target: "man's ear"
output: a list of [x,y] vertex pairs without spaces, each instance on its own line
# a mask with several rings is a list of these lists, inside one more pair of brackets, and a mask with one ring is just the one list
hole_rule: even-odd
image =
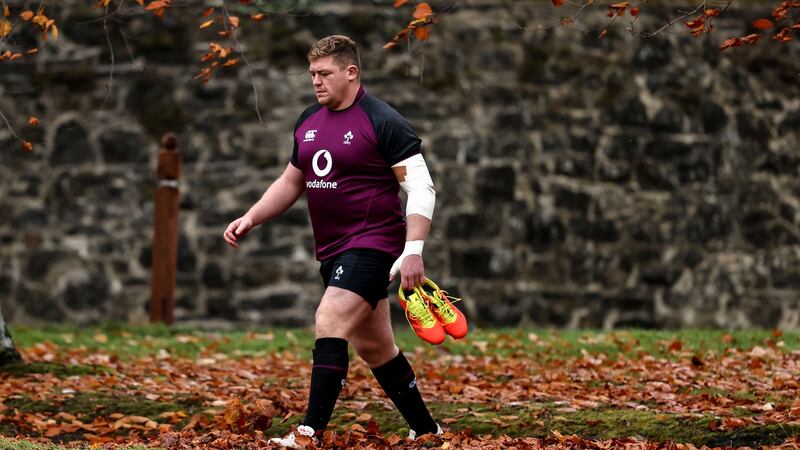
[[359,70],[357,66],[353,65],[349,65],[347,68],[347,76],[350,81],[357,79],[359,74]]

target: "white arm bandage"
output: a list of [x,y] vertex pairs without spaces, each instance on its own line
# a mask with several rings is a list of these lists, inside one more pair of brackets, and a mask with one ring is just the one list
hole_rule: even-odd
[[409,255],[420,255],[421,257],[424,245],[424,240],[416,240],[414,241],[406,241],[405,247],[401,255],[393,264],[390,270],[390,278],[394,278],[395,275],[399,272],[400,266],[404,258]]
[[416,154],[392,166],[396,173],[401,186],[407,194],[406,216],[413,214],[418,214],[430,220],[433,214],[435,203],[435,192],[432,180],[425,162],[421,154]]

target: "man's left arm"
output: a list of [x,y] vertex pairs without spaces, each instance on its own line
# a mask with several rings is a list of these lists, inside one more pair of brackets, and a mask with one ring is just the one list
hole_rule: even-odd
[[403,252],[393,265],[389,276],[393,280],[399,269],[401,276],[401,284],[404,289],[411,289],[418,284],[422,284],[425,278],[422,250],[430,229],[432,217],[435,205],[435,192],[432,180],[426,164],[422,155],[418,153],[392,166],[394,172],[401,186],[407,194],[407,202],[406,206],[407,224],[406,243]]

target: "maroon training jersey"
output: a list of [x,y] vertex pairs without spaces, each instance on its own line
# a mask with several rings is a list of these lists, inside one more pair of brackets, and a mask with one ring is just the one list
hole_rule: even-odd
[[400,186],[390,166],[420,152],[421,141],[407,121],[386,103],[366,93],[361,87],[352,106],[344,110],[332,111],[317,104],[306,109],[297,121],[294,134],[294,150],[290,162],[303,173],[306,183],[307,202],[316,244],[316,259],[323,260],[352,248],[368,248],[383,251],[398,257],[404,247],[406,228],[398,194]]

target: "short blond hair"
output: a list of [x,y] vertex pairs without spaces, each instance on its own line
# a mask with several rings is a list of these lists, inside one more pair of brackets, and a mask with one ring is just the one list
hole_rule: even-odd
[[312,46],[307,55],[308,62],[311,62],[316,59],[325,57],[332,56],[339,66],[343,68],[349,65],[355,65],[360,71],[360,59],[356,43],[349,37],[342,35],[332,35],[319,40]]

